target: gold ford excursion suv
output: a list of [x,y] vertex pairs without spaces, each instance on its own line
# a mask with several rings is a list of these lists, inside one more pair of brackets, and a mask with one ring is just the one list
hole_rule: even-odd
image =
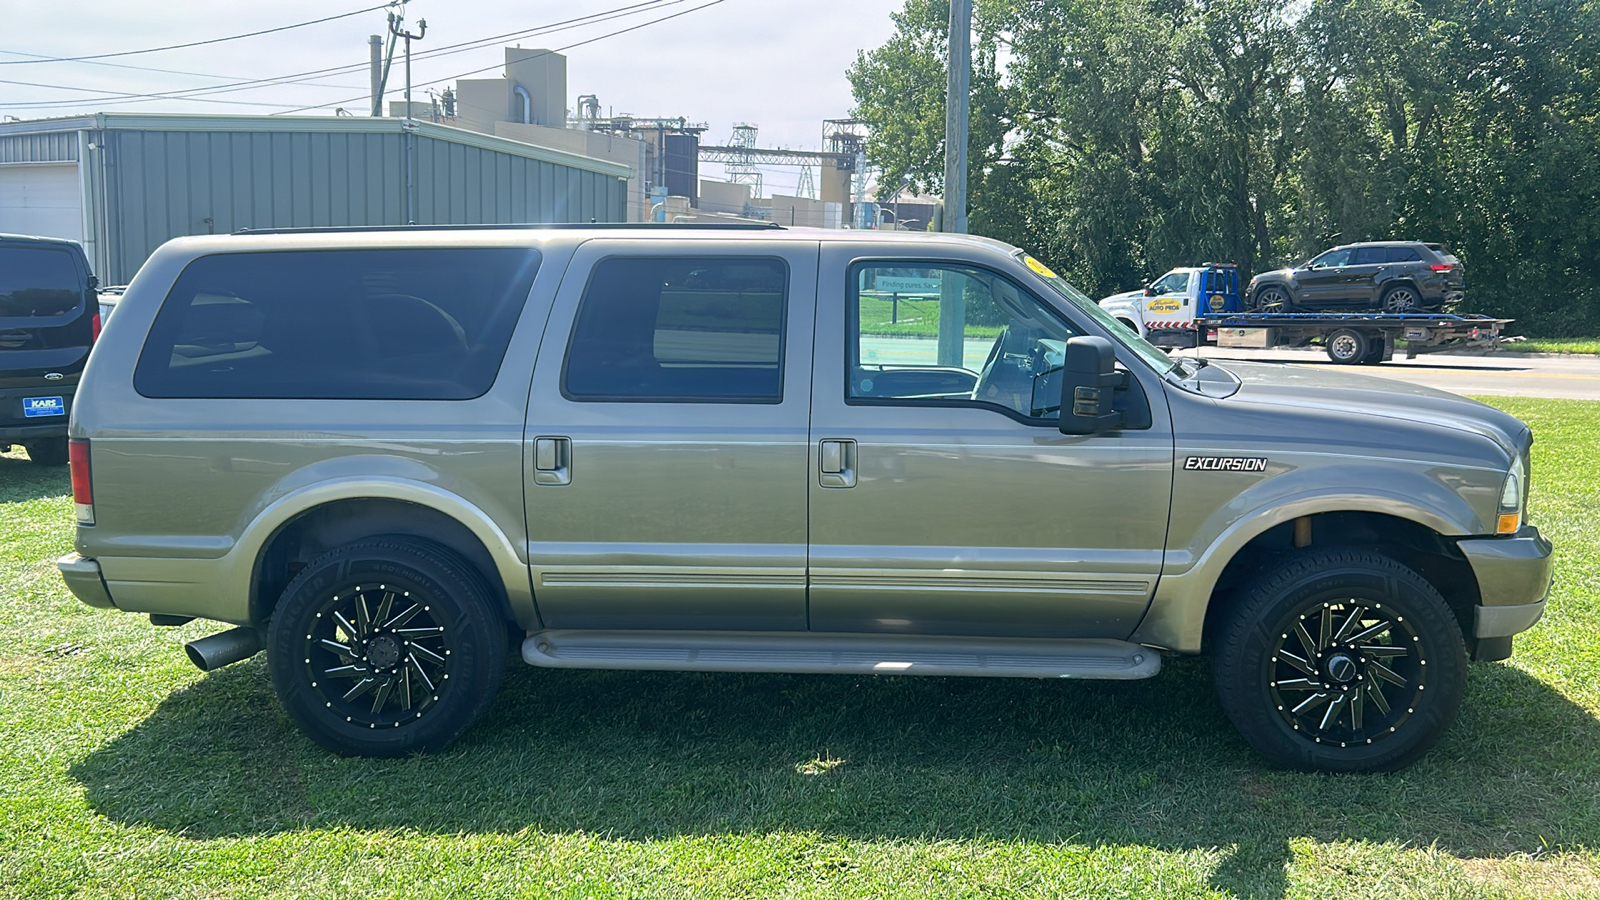
[[967,236],[741,227],[558,226],[287,231],[175,239],[156,252],[131,283],[86,367],[70,427],[78,548],[58,565],[79,599],[172,625],[198,617],[238,626],[187,646],[207,671],[263,650],[281,703],[310,738],[339,753],[388,756],[442,748],[487,708],[509,653],[542,667],[1131,679],[1155,676],[1166,654],[1209,654],[1224,709],[1257,750],[1279,765],[1339,770],[1395,769],[1425,752],[1455,715],[1469,659],[1501,659],[1541,614],[1551,576],[1551,547],[1526,520],[1530,431],[1519,420],[1458,396],[1367,377],[1282,366],[1172,360],[1132,336],[1039,261],[1001,243]]

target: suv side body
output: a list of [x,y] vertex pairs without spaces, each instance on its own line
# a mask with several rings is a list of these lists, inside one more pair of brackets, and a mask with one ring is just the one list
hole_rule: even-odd
[[[266,651],[281,702],[306,733],[337,752],[394,755],[443,747],[483,712],[510,642],[531,665],[563,667],[1136,678],[1156,674],[1161,653],[1212,653],[1229,662],[1229,713],[1263,753],[1289,766],[1354,769],[1401,766],[1431,745],[1464,681],[1465,657],[1500,658],[1544,610],[1551,546],[1524,520],[1529,430],[1513,418],[1460,397],[1349,376],[1227,363],[1186,367],[1133,337],[1034,258],[997,242],[963,236],[768,229],[576,228],[296,232],[175,239],[155,253],[130,284],[88,368],[72,431],[82,450],[76,551],[58,564],[75,595],[92,605],[150,614],[158,625],[203,617],[241,627],[189,645],[203,669]],[[1246,625],[1287,615],[1321,616],[1329,653],[1356,666],[1387,659],[1402,690],[1441,707],[1370,751],[1308,741],[1264,701]],[[1409,584],[1394,622],[1363,603],[1333,613],[1260,574],[1295,564],[1358,586]],[[1320,718],[1348,731],[1392,724],[1375,713],[1339,718],[1337,705]],[[1414,630],[1413,618],[1428,659],[1384,637]]]
[[23,444],[36,464],[59,465],[67,463],[67,433],[70,414],[79,380],[100,327],[99,309],[87,260],[79,244],[67,240],[0,234],[0,445]]
[[1264,311],[1373,311],[1399,313],[1437,311],[1462,299],[1465,284],[1462,263],[1442,245],[1412,241],[1384,241],[1342,245],[1326,251],[1299,266],[1262,273],[1252,278],[1247,292],[1252,308]]

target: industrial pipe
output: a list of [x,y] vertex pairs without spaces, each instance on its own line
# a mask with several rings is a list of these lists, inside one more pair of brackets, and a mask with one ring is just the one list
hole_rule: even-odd
[[256,628],[242,626],[188,643],[184,647],[191,661],[202,671],[209,672],[253,656],[263,649],[262,636]]

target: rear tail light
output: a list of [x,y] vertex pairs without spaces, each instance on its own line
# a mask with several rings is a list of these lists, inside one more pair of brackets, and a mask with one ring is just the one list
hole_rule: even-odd
[[102,319],[100,313],[96,312],[93,316],[91,322],[91,342],[97,341],[102,329]]
[[90,442],[86,439],[71,439],[68,446],[71,483],[78,523],[82,525],[95,525],[90,468]]
[[1437,272],[1450,272],[1454,267],[1450,264],[1430,264],[1430,270]]

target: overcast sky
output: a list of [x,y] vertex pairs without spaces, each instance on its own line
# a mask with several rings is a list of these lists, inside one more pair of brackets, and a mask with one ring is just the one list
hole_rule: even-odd
[[[845,117],[853,104],[845,71],[860,50],[879,46],[893,33],[889,15],[903,0],[563,0],[559,2],[515,2],[511,0],[412,0],[405,7],[410,28],[426,19],[426,37],[413,45],[413,84],[441,89],[471,70],[490,69],[469,78],[500,75],[504,46],[557,49],[639,25],[635,30],[562,51],[568,58],[568,106],[581,94],[597,94],[604,113],[686,118],[707,124],[706,143],[727,143],[734,122],[758,124],[760,145],[818,150],[823,119]],[[196,42],[305,22],[378,5],[382,0],[281,0],[275,3],[99,0],[0,0],[0,115],[27,119],[105,111],[331,115],[335,105],[363,115],[368,106],[367,37],[386,30],[383,9],[262,36],[175,50],[77,62],[22,62],[30,56],[78,57]],[[429,50],[538,28],[636,5],[631,12],[542,34],[527,34],[431,58],[419,55]],[[238,82],[298,75],[343,66],[354,68],[295,79],[312,81],[230,89]],[[769,168],[766,192],[792,193],[798,171]],[[203,89],[219,91],[189,99],[132,99],[118,96]],[[398,51],[388,97],[398,101],[403,78]],[[718,177],[720,167],[708,166],[702,177]],[[324,108],[294,113],[295,108],[325,104]]]

